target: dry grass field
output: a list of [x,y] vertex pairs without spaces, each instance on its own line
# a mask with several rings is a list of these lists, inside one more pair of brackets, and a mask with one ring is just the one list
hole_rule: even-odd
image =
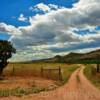
[[[3,73],[4,77],[4,79],[2,80],[0,80],[0,96],[3,97],[8,96],[6,97],[11,96],[21,96],[30,94],[34,93],[38,93],[42,91],[48,91],[53,90],[62,85],[66,82],[67,82],[67,81],[71,75],[79,66],[80,65],[73,65],[75,64],[70,65],[61,63],[32,63],[28,64],[20,63],[17,63],[13,64],[9,64],[5,69]],[[61,72],[61,78],[62,76],[61,80],[59,80],[56,78],[54,78],[58,76],[58,73],[55,72],[55,70],[49,73],[50,72],[46,72],[45,71],[44,76],[51,76],[45,78],[41,76],[41,68],[51,69],[55,69],[59,68],[60,66]]]
[[[79,67],[78,65],[74,64],[70,65],[72,64],[55,63],[35,63],[25,64],[21,63],[23,64],[18,63],[16,64],[10,64],[5,68],[4,73],[5,76],[18,76],[29,77],[30,76],[41,77],[41,68],[48,69],[56,69],[60,67],[61,69],[62,80],[64,81],[68,80],[67,79],[75,69]],[[53,73],[48,73],[50,72],[46,73],[46,71],[44,74],[48,75],[47,74],[51,75],[51,77],[57,77],[58,74],[54,71],[51,72]]]
[[93,84],[98,88],[100,89],[100,72],[97,72],[96,69],[96,64],[87,64],[85,69],[84,72],[84,73],[86,76],[91,82]]

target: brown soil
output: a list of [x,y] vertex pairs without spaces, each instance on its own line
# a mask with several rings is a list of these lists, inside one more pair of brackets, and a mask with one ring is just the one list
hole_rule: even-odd
[[22,98],[13,97],[5,98],[1,98],[0,100],[100,100],[100,91],[93,86],[86,78],[83,73],[84,66],[82,66],[82,67],[78,69],[73,73],[68,82],[69,83],[67,83],[63,86],[53,91],[46,92],[42,92],[38,94],[33,94],[26,96],[20,97]]

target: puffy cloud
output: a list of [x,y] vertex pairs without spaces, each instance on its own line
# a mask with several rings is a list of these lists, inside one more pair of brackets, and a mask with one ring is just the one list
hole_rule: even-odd
[[26,22],[28,19],[22,14],[21,13],[18,19],[19,21]]
[[40,10],[47,13],[48,12],[50,12],[56,10],[65,8],[66,7],[56,5],[54,4],[49,4],[47,5],[43,3],[40,3],[38,4],[33,7],[31,6],[29,9],[29,10],[34,11],[39,11]]
[[51,9],[56,10],[60,7],[58,5],[50,4],[48,5]]
[[22,33],[19,29],[12,25],[8,25],[4,23],[0,23],[0,31],[5,32],[6,32],[11,35],[17,36],[22,34]]
[[40,3],[36,5],[35,8],[36,9],[37,9],[41,10],[45,12],[49,12],[50,10],[50,8],[46,5],[42,3]]
[[83,18],[82,16],[81,19],[79,20],[81,20],[78,24],[81,22],[83,24],[87,24],[92,26],[95,25],[100,25],[100,11],[99,7],[100,3],[100,0],[80,0],[80,2],[74,5],[74,6],[77,11],[81,11],[79,12],[83,14]]
[[[16,27],[2,23],[0,23],[0,30],[9,32],[12,36],[11,41],[15,44],[17,48],[21,50],[21,54],[24,55],[26,52],[27,56],[25,56],[26,59],[28,55],[31,58],[36,58],[35,54],[36,55],[38,53],[38,57],[43,58],[47,57],[47,56],[50,57],[53,55],[65,53],[70,51],[74,51],[78,50],[79,51],[80,49],[84,51],[89,48],[93,48],[99,47],[100,39],[100,31],[95,29],[96,26],[100,25],[100,11],[99,7],[100,3],[100,0],[81,0],[76,4],[75,4],[73,8],[67,9],[69,8],[62,8],[62,9],[54,5],[48,4],[50,5],[44,5],[43,3],[36,5],[37,8],[43,10],[45,13],[45,11],[49,11],[49,13],[46,13],[42,15],[37,14],[29,19],[30,25],[16,28]],[[83,34],[85,35],[77,34],[78,33],[74,32],[75,28],[76,30],[81,29],[87,29],[94,30],[97,32],[94,34]],[[26,49],[29,45],[31,47],[27,49]],[[40,48],[40,50],[36,50],[36,48]],[[56,9],[51,11],[51,8]],[[47,53],[47,55],[46,56],[42,56],[45,55],[45,54]],[[28,49],[30,49],[30,53],[29,51]],[[22,53],[23,51],[24,53],[24,54]],[[18,55],[20,55],[19,52]],[[35,50],[32,49],[34,48]]]

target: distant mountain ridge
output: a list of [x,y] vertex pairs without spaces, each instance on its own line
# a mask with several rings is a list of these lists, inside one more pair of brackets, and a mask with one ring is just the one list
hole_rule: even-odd
[[56,57],[45,59],[35,60],[24,62],[17,62],[20,63],[29,63],[42,62],[58,63],[85,63],[83,62],[88,63],[100,63],[100,49],[97,50],[93,51],[92,51],[88,53],[76,53],[72,52],[68,54],[63,56],[59,55],[54,56]]
[[52,58],[47,59],[43,60],[40,61],[51,62],[57,62],[68,63],[72,63],[85,62],[91,62],[89,61],[95,62],[99,62],[100,58],[100,49],[94,51],[92,51],[88,53],[74,53],[72,52],[66,55],[62,56],[58,55]]

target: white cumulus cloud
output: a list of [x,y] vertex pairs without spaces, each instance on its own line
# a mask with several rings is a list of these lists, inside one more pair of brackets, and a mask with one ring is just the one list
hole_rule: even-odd
[[40,10],[47,13],[48,12],[55,11],[56,10],[65,8],[66,7],[56,5],[54,4],[49,4],[47,5],[43,3],[40,3],[38,4],[33,7],[31,6],[29,9],[29,10],[34,11],[39,11]]
[[[25,59],[27,59],[27,56],[31,58],[44,58],[53,56],[57,54],[64,54],[74,50],[77,51],[87,51],[89,47],[90,48],[98,48],[100,41],[100,31],[95,29],[95,27],[100,25],[100,11],[99,7],[100,3],[100,0],[81,0],[76,4],[75,4],[73,8],[67,9],[69,8],[60,8],[54,5],[48,4],[50,5],[45,5],[42,3],[37,5],[36,7],[46,12],[48,11],[48,13],[42,14],[43,15],[37,14],[29,18],[30,25],[26,26],[22,26],[17,28],[15,26],[4,24],[6,23],[0,23],[0,31],[5,31],[10,32],[10,33],[13,37],[12,36],[11,41],[15,44],[17,49],[19,50],[17,56],[18,58],[21,52],[25,52],[21,54],[24,55],[26,54]],[[96,32],[96,34],[83,34],[85,35],[78,34],[74,32],[75,28],[76,30],[81,29],[89,29],[97,31]],[[51,10],[52,8],[58,10]],[[47,53],[46,57],[42,55],[46,55],[45,54]],[[24,17],[22,14],[20,17]],[[38,57],[35,56],[38,55]]]
[[42,3],[40,3],[36,5],[35,8],[41,10],[43,10],[45,12],[49,12],[50,10],[50,8],[46,5]]

